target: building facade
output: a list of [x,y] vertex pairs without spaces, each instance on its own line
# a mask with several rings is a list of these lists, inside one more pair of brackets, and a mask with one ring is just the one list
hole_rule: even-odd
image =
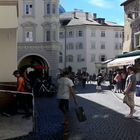
[[17,0],[0,0],[0,36],[0,68],[1,66],[0,75],[0,82],[13,82],[15,79],[12,74],[13,72],[17,67],[17,31],[18,24],[17,13],[18,13],[17,8]]
[[130,52],[135,50],[139,50],[140,48],[140,1],[138,0],[128,0],[126,1],[120,5],[123,6],[124,6],[124,22],[125,20],[124,29],[124,39],[123,50],[124,54],[126,52]]
[[42,1],[36,0],[20,0],[18,5],[19,9],[18,30],[18,53],[17,57],[18,61],[18,68],[20,68],[26,65],[27,67],[30,66],[35,66],[43,69],[43,72],[47,72],[52,76],[56,76],[56,74],[58,70],[58,58],[59,38],[59,1],[57,0],[40,0]]
[[123,26],[117,25],[118,24],[112,22],[108,22],[103,18],[97,18],[97,16],[94,12],[94,14],[77,10],[76,10],[73,12],[66,12],[61,14],[60,17],[60,23],[61,25],[59,35],[61,44],[59,54],[59,68],[62,69],[66,67],[71,66],[74,72],[76,72],[79,70],[86,70],[89,74],[98,73],[99,69],[102,70],[103,68],[101,64],[106,60],[114,58],[114,57],[122,52],[122,46]]

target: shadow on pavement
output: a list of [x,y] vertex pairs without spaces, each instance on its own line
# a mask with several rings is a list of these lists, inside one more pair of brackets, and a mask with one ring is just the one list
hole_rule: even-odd
[[[126,119],[123,115],[115,111],[104,106],[86,99],[77,96],[78,101],[80,105],[84,108],[86,116],[87,116],[87,121],[81,123],[77,120],[75,112],[75,106],[72,100],[71,103],[70,114],[71,128],[71,132],[68,140],[136,140],[140,139],[140,135],[139,131],[140,129],[140,125],[139,123],[135,121],[130,119]],[[81,93],[85,92],[83,91],[84,92],[79,92]]]

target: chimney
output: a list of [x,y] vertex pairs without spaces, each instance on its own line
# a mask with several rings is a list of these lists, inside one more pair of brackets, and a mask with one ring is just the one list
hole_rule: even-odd
[[74,11],[73,14],[74,18],[78,18],[76,16],[76,11]]
[[86,20],[89,20],[89,13],[87,12],[85,12]]
[[93,20],[97,18],[97,14],[95,13],[93,13]]

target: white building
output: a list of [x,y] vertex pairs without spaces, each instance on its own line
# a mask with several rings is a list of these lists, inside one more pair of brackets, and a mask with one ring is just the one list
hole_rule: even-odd
[[97,18],[95,13],[93,14],[87,12],[79,11],[75,10],[77,11],[62,13],[60,16],[60,20],[61,26],[59,34],[61,45],[59,55],[59,68],[62,69],[66,67],[71,66],[74,72],[77,72],[77,70],[82,69],[86,69],[90,74],[97,73],[99,69],[102,69],[101,63],[109,59],[113,58],[117,55],[121,53],[122,51],[123,26],[117,24],[112,22],[108,22],[103,18]]
[[58,70],[58,62],[59,34],[59,0],[20,0],[18,5],[19,9],[18,30],[18,68],[20,68],[26,65],[28,66],[33,65],[38,67],[39,68],[46,68],[45,71],[49,72],[50,76],[55,76]]
[[0,65],[1,69],[0,72],[0,82],[6,82],[6,83],[15,81],[15,79],[13,75],[12,74],[15,69],[16,69],[17,65],[17,35],[18,19],[17,15],[18,11],[17,5],[18,1],[16,0],[0,0],[0,36]]

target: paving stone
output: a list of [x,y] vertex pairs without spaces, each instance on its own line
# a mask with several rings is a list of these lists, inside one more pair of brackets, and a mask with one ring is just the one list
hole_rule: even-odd
[[[78,91],[77,98],[79,105],[82,105],[85,111],[85,113],[87,117],[87,121],[81,123],[77,120],[75,112],[75,105],[73,101],[71,99],[70,104],[70,111],[69,116],[71,124],[70,128],[71,132],[70,133],[69,140],[140,140],[140,132],[139,134],[140,126],[140,121],[135,119],[127,119],[123,116],[129,111],[128,107],[123,104],[123,103],[119,101],[109,92],[105,86],[103,88],[104,92],[98,93],[96,93],[96,86],[92,84],[88,84],[84,90],[80,85],[76,86],[76,90]],[[63,127],[61,124],[63,120],[63,116],[57,107],[57,101],[55,97],[51,97],[53,98],[36,98],[35,101],[35,119],[34,117],[35,125],[35,129],[34,127],[35,132],[33,135],[29,135],[18,139],[13,139],[16,140],[63,140]],[[140,108],[136,108],[137,110],[137,115],[139,115],[140,117]]]

